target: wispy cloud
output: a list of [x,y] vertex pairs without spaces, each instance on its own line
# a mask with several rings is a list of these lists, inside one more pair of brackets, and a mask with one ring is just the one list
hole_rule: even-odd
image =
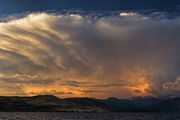
[[[106,16],[98,17],[90,15],[69,14],[37,13],[33,13],[22,17],[17,17],[0,23],[0,81],[5,86],[19,85],[20,89],[14,89],[13,94],[17,94],[22,93],[26,94],[31,93],[50,93],[54,94],[61,93],[73,93],[68,96],[77,96],[79,95],[101,97],[113,96],[122,97],[127,97],[139,95],[157,95],[166,94],[167,88],[170,92],[172,90],[167,87],[163,87],[174,81],[180,76],[179,69],[180,58],[178,54],[180,50],[179,45],[180,34],[178,33],[180,29],[180,18],[176,17],[172,19],[167,19],[164,17],[156,17],[152,15],[146,16],[136,13],[131,13],[126,17],[124,17],[125,13],[115,16]],[[0,94],[9,94],[13,91],[1,87],[2,93]],[[103,92],[94,92],[96,91],[105,91]],[[54,90],[58,88],[58,92]]]

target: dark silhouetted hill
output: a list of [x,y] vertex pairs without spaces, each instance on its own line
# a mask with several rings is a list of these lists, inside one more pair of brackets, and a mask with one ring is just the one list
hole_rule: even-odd
[[1,96],[0,99],[0,112],[180,112],[180,98],[166,98],[144,97],[139,97],[128,99],[109,98],[104,100],[102,100],[91,98],[71,98],[61,99],[55,96],[49,95],[39,95],[41,96],[25,97],[7,97]]

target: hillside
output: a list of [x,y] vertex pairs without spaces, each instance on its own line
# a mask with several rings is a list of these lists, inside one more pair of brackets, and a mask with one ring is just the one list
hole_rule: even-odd
[[142,97],[129,99],[125,99],[109,98],[104,100],[100,100],[92,98],[71,98],[61,99],[55,96],[49,95],[39,95],[41,96],[25,97],[7,97],[1,96],[0,99],[0,112],[180,112],[180,98],[172,98],[166,99],[150,97]]

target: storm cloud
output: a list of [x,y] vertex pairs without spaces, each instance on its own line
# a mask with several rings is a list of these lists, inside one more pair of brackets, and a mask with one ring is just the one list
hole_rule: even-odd
[[13,91],[2,87],[0,88],[3,92],[0,94],[7,95],[11,94],[15,95],[20,93],[28,95],[45,93],[58,95],[63,97],[76,96],[101,97],[102,98],[110,96],[125,98],[127,97],[138,96],[155,95],[153,96],[165,95],[176,92],[176,94],[180,92],[180,84],[179,80],[180,74],[180,59],[179,55],[180,49],[179,44],[180,46],[180,17],[176,17],[169,19],[162,16],[144,15],[132,12],[128,13],[121,13],[116,15],[99,17],[91,14],[84,15],[78,14],[41,13],[33,13],[19,17],[14,16],[0,23],[0,81],[5,87],[16,85],[19,87],[13,87]]

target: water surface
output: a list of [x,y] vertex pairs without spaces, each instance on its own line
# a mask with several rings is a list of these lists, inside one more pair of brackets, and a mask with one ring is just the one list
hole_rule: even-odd
[[178,114],[167,114],[149,113],[55,113],[45,112],[41,113],[41,112],[36,113],[30,112],[15,112],[11,113],[3,112],[5,113],[0,113],[0,120],[180,120],[180,115]]

